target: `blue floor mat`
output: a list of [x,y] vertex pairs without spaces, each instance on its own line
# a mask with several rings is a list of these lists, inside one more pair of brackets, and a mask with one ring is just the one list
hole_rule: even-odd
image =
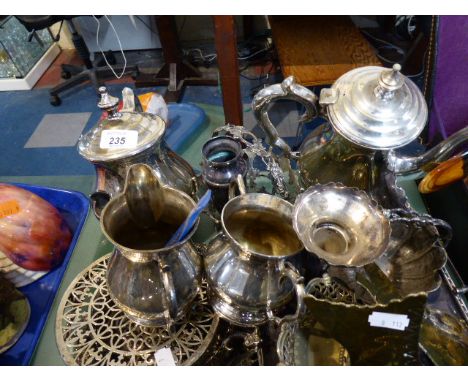
[[[0,151],[1,155],[0,164],[0,176],[69,175],[91,175],[95,173],[92,165],[79,156],[76,147],[23,148],[25,144],[33,133],[45,114],[62,114],[67,113],[90,112],[91,115],[83,131],[89,131],[98,121],[102,112],[96,106],[98,99],[91,86],[83,86],[65,95],[61,106],[57,107],[49,105],[49,89],[43,89],[28,91],[0,92]],[[171,122],[171,127],[167,137],[169,145],[173,144],[177,151],[204,121],[204,111],[195,105],[171,104],[169,108],[169,118]],[[108,85],[110,93],[116,96],[120,96],[122,90],[127,84]],[[137,95],[150,91],[157,91],[161,92],[164,88],[133,89]],[[184,97],[184,102],[192,98],[190,94]]]

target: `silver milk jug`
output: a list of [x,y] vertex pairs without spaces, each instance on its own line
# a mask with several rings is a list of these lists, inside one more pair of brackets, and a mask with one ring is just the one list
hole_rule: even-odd
[[[162,193],[163,207],[155,217],[151,224],[144,224],[152,219],[139,219],[145,217],[141,204],[156,198],[146,197],[150,194],[144,187],[149,185],[152,176],[157,179],[155,175],[144,171],[138,171],[146,175],[138,183],[138,192],[128,193],[130,186],[126,184],[125,191],[112,198],[103,209],[100,222],[102,231],[115,248],[109,263],[107,273],[107,282],[110,295],[118,307],[122,309],[131,320],[146,326],[158,326],[169,325],[184,316],[198,292],[201,280],[201,260],[190,240],[198,226],[198,219],[189,233],[182,241],[170,246],[165,245],[197,204],[188,195],[172,187],[163,186],[157,190]],[[134,170],[151,170],[147,165],[137,164],[129,168],[129,173]],[[154,205],[148,203],[146,211],[154,209]]]
[[212,240],[204,257],[205,272],[209,286],[210,301],[215,310],[224,318],[238,325],[251,326],[262,324],[270,319],[277,320],[277,315],[290,302],[296,290],[298,305],[296,315],[300,313],[303,293],[303,280],[293,265],[304,248],[292,227],[292,214],[293,206],[288,202],[278,197],[261,193],[245,193],[241,175],[237,175],[237,182],[240,186],[241,195],[232,198],[224,207],[221,215],[222,233]]

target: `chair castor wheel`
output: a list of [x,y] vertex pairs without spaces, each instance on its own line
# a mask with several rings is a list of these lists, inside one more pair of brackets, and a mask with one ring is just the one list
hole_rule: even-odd
[[57,96],[55,95],[51,95],[49,100],[51,105],[54,106],[59,106],[61,103],[61,99]]
[[71,73],[67,71],[62,70],[61,75],[61,76],[63,79],[67,79],[71,78]]

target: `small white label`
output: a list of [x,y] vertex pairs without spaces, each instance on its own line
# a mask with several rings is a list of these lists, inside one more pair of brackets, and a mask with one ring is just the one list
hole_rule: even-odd
[[368,321],[370,324],[370,326],[388,328],[390,329],[404,331],[409,324],[410,321],[407,315],[396,314],[379,312],[374,312],[369,316]]
[[138,142],[138,132],[133,130],[104,130],[101,135],[100,148],[106,149],[119,148],[133,148],[137,146]]
[[155,361],[157,366],[176,366],[172,353],[170,349],[166,347],[167,348],[162,348],[155,352]]

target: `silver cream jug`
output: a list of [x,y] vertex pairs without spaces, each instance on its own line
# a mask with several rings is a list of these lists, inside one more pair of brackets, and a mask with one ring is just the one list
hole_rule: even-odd
[[[190,240],[198,225],[198,221],[184,240],[171,246],[165,245],[196,205],[192,198],[183,192],[164,185],[159,191],[163,193],[164,208],[156,222],[146,228],[136,222],[139,210],[128,208],[146,200],[128,201],[125,193],[118,194],[107,203],[102,212],[100,224],[105,237],[115,246],[109,263],[106,277],[110,295],[118,307],[122,309],[129,318],[140,324],[148,326],[160,326],[169,325],[184,316],[198,292],[201,279],[201,260]],[[141,164],[130,166],[129,172],[137,166],[148,166]]]
[[303,250],[303,246],[292,228],[292,204],[278,197],[261,193],[245,193],[241,175],[237,175],[237,182],[240,186],[241,195],[232,198],[224,207],[221,215],[222,233],[212,240],[204,257],[205,272],[209,288],[210,301],[214,309],[227,320],[241,326],[252,326],[261,324],[269,320],[278,320],[277,314],[291,301],[296,291],[298,308],[295,316],[299,314],[302,305],[303,281],[294,266],[299,259],[299,255]]

